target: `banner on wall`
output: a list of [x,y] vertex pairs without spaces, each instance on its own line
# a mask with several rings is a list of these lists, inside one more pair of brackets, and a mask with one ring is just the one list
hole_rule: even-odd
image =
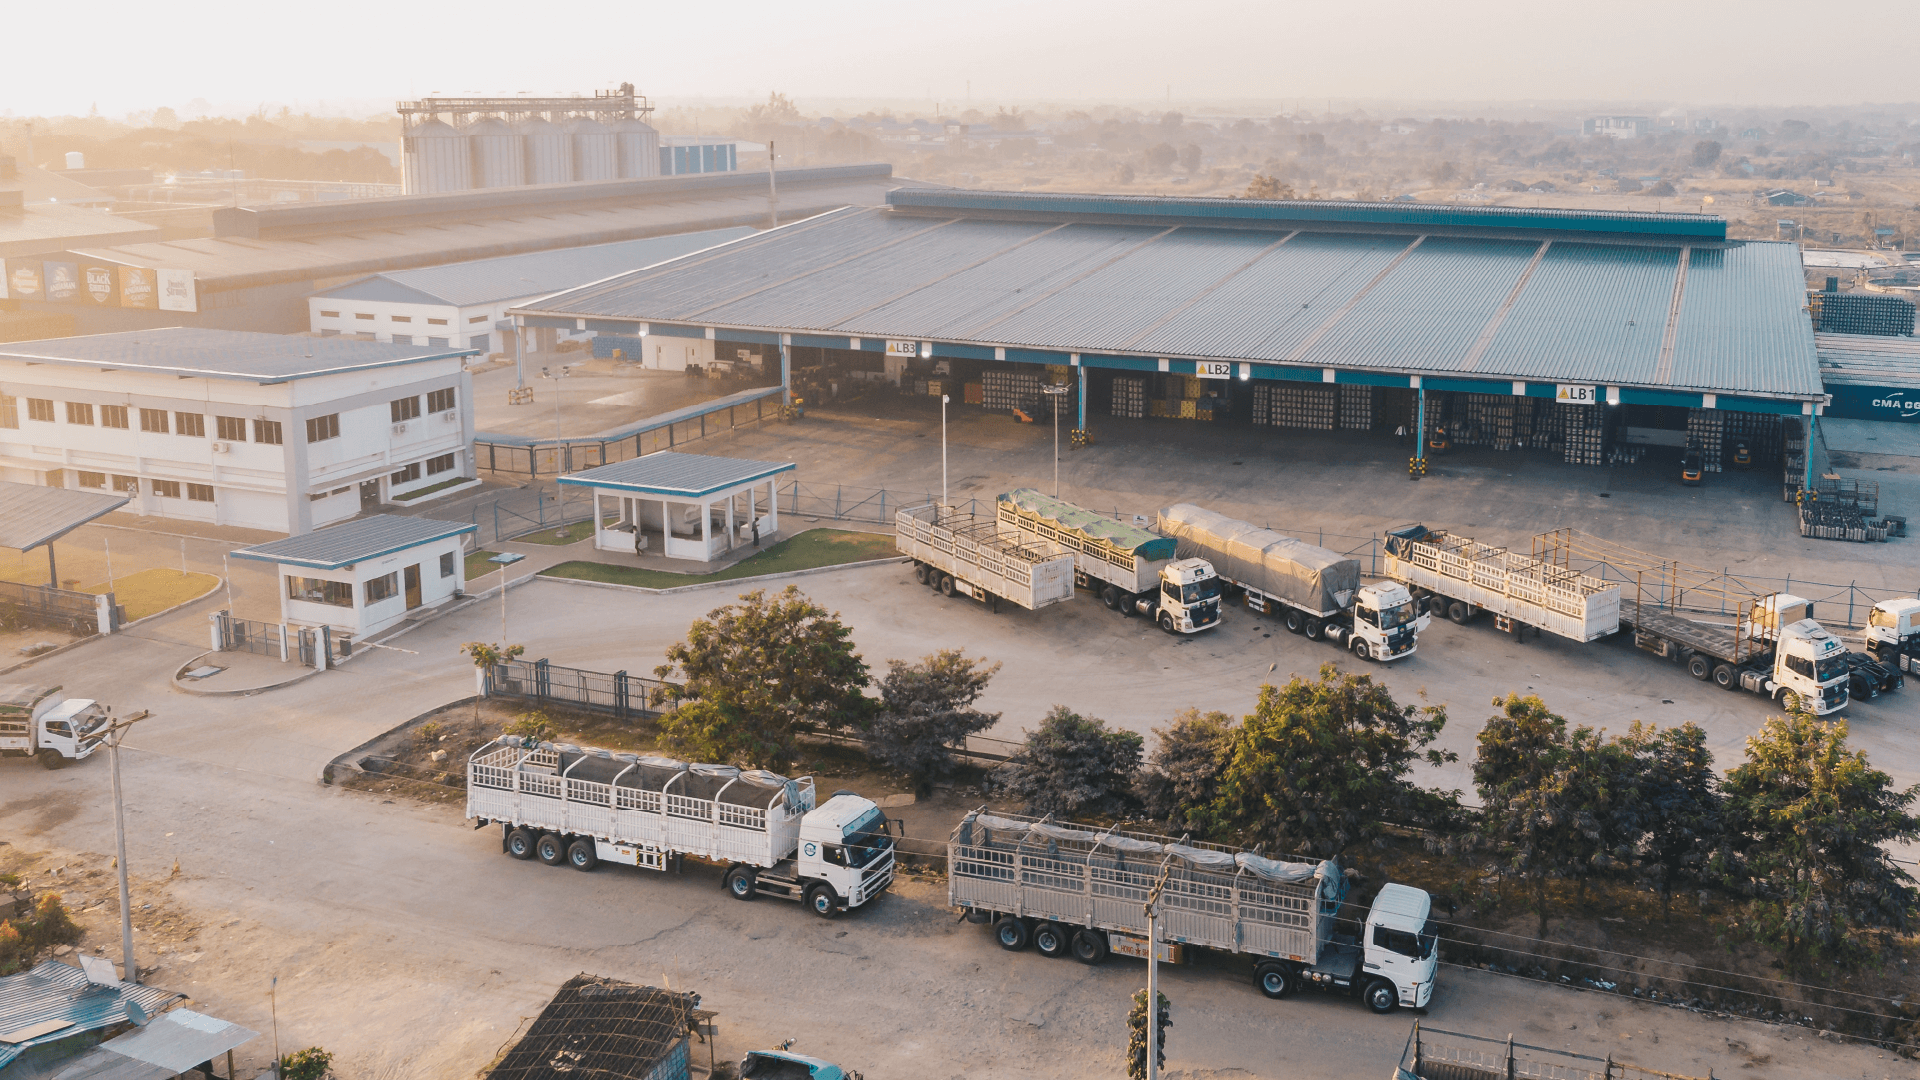
[[119,285],[120,306],[131,309],[152,310],[157,309],[157,298],[154,272],[151,268],[122,266],[117,269]]
[[106,264],[82,262],[79,267],[79,276],[82,288],[81,295],[84,300],[95,306],[118,306],[118,291],[115,268]]
[[80,292],[79,268],[77,263],[51,260],[43,262],[45,298],[49,302],[70,303],[76,300]]
[[42,265],[38,260],[6,259],[5,265],[9,297],[15,299],[42,299],[44,294]]
[[158,295],[158,306],[159,310],[197,312],[197,300],[193,273],[188,270],[159,268],[153,271],[156,276]]

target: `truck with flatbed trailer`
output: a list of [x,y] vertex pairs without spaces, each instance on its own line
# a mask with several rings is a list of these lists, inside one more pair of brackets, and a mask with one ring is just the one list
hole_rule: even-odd
[[829,919],[870,902],[890,886],[894,873],[894,845],[887,819],[874,802],[843,790],[817,806],[811,777],[791,779],[770,772],[502,736],[476,750],[468,761],[466,815],[478,828],[498,823],[505,854],[591,872],[603,861],[660,871],[689,857],[726,866],[722,881],[730,894],[743,902],[764,895],[803,902],[818,915]]
[[107,709],[92,699],[65,698],[59,685],[18,684],[0,686],[0,756],[35,757],[45,769],[53,770],[90,756],[104,744],[111,718]]
[[[1229,848],[1120,829],[988,813],[982,808],[966,815],[948,838],[949,901],[971,923],[989,926],[1000,947],[1015,952],[1031,945],[1044,956],[1099,964],[1115,953],[1179,963],[1194,949],[1251,957],[1254,986],[1274,1000],[1308,988],[1356,996],[1377,1014],[1429,1004],[1437,971],[1437,938],[1429,922],[1432,901],[1425,891],[1392,882],[1381,887],[1358,935],[1337,930],[1348,889],[1348,875],[1332,861],[1274,859]],[[1144,902],[1158,884],[1159,941],[1150,941]]]
[[1289,631],[1349,649],[1365,660],[1393,661],[1415,653],[1418,633],[1427,625],[1407,588],[1394,581],[1362,585],[1359,561],[1258,526],[1184,502],[1158,511],[1156,528],[1175,542],[1178,557],[1206,560],[1250,610],[1279,618]]

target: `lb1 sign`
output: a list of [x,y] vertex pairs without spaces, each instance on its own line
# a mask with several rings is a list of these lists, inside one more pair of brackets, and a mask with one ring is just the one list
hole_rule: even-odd
[[1212,379],[1231,379],[1234,374],[1235,363],[1230,361],[1221,362],[1213,361],[1197,361],[1195,365],[1195,372],[1198,377]]
[[1561,403],[1576,404],[1595,404],[1599,402],[1598,387],[1593,385],[1579,385],[1559,384],[1557,388],[1556,401]]

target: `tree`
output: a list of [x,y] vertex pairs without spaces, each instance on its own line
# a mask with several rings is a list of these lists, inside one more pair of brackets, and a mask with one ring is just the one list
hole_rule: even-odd
[[1647,195],[1655,197],[1673,197],[1678,191],[1670,181],[1663,179],[1645,189]]
[[[1128,1019],[1128,1077],[1132,1080],[1143,1080],[1147,1075],[1147,1011],[1148,991],[1143,989],[1133,993]],[[1165,994],[1156,992],[1155,1027],[1155,1073],[1163,1073],[1165,1064],[1166,1029],[1171,1026],[1170,1003]]]
[[1695,143],[1692,152],[1692,162],[1696,167],[1707,168],[1715,164],[1721,157],[1723,150],[1722,144],[1717,141],[1707,140],[1702,140]]
[[1720,842],[1722,809],[1710,752],[1706,749],[1704,729],[1690,722],[1667,730],[1636,721],[1625,738],[1637,762],[1637,809],[1644,832],[1640,861],[1642,876],[1653,884],[1662,897],[1663,917],[1670,917],[1671,898],[1676,882],[1684,878],[1702,879]]
[[889,659],[889,670],[880,687],[880,705],[865,729],[865,741],[871,755],[883,764],[910,774],[919,792],[929,791],[933,780],[953,772],[951,749],[963,745],[966,737],[992,727],[1001,714],[976,711],[972,707],[1002,665],[964,656],[962,650],[948,649],[928,656],[915,664]]
[[1243,197],[1250,199],[1279,200],[1293,200],[1299,197],[1291,186],[1272,176],[1262,174],[1254,176],[1248,185]]
[[1171,144],[1163,142],[1148,147],[1144,153],[1144,161],[1149,170],[1156,172],[1164,172],[1169,170],[1177,160],[1178,152]]
[[1445,186],[1457,178],[1458,174],[1458,167],[1452,161],[1441,161],[1430,168],[1429,177],[1433,187]]
[[[502,664],[525,653],[525,647],[521,645],[498,645],[482,642],[468,642],[459,646],[459,651],[468,656],[479,671],[483,672],[488,669]],[[474,719],[478,722],[481,696],[477,694],[474,699]]]
[[1178,833],[1202,833],[1207,827],[1205,812],[1218,796],[1220,780],[1231,757],[1238,722],[1222,711],[1203,712],[1190,708],[1176,715],[1169,727],[1153,729],[1157,745],[1148,760],[1149,768],[1141,774],[1140,795],[1146,815]]
[[1082,716],[1057,704],[1034,730],[1028,731],[1023,748],[995,772],[994,787],[1022,803],[1026,813],[1071,818],[1087,815],[1114,817],[1130,810],[1144,740],[1134,732],[1109,730],[1100,719]]
[[284,1080],[322,1080],[331,1075],[330,1069],[332,1054],[317,1046],[290,1053],[282,1058],[277,1071]]
[[1123,185],[1133,183],[1136,174],[1131,164],[1121,163],[1116,170],[1114,176],[1115,182]]
[[1234,734],[1228,762],[1206,815],[1217,831],[1277,851],[1331,856],[1380,838],[1383,820],[1418,822],[1433,814],[1448,797],[1436,797],[1408,779],[1413,763],[1423,760],[1435,766],[1457,759],[1453,753],[1428,749],[1446,725],[1444,707],[1401,706],[1370,675],[1344,673],[1332,664],[1324,664],[1315,683],[1294,676],[1284,687],[1263,686],[1254,709]]
[[1197,173],[1202,163],[1202,150],[1196,143],[1189,142],[1182,145],[1179,149],[1178,157],[1181,168],[1189,174]]
[[684,678],[680,702],[659,721],[664,743],[677,752],[716,761],[736,761],[781,772],[791,764],[796,752],[795,734],[804,729],[840,730],[864,721],[874,703],[860,693],[869,681],[867,666],[855,652],[847,626],[790,585],[770,599],[762,589],[740,595],[740,603],[717,608],[691,624],[685,640],[670,646],[654,674],[664,680],[679,672]]
[[1920,838],[1920,821],[1909,810],[1920,795],[1920,785],[1896,790],[1888,774],[1871,768],[1864,753],[1847,747],[1848,724],[1822,721],[1801,710],[1781,718],[1770,718],[1758,734],[1746,740],[1746,762],[1728,773],[1724,785],[1727,827],[1736,848],[1734,869],[1755,895],[1759,937],[1782,943],[1790,953],[1833,956],[1845,954],[1852,929],[1871,927],[1908,931],[1915,925],[1915,880],[1891,860],[1884,844]]
[[179,127],[179,122],[176,112],[171,107],[161,106],[154,111],[151,118],[151,125],[154,127],[171,129]]

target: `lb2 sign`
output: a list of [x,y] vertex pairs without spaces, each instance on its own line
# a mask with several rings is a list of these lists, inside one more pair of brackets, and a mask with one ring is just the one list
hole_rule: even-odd
[[1557,388],[1556,401],[1561,403],[1576,404],[1595,404],[1599,402],[1598,387],[1593,385],[1579,385],[1559,384]]
[[1212,379],[1231,379],[1234,375],[1235,363],[1230,361],[1195,361],[1195,373],[1197,377]]

